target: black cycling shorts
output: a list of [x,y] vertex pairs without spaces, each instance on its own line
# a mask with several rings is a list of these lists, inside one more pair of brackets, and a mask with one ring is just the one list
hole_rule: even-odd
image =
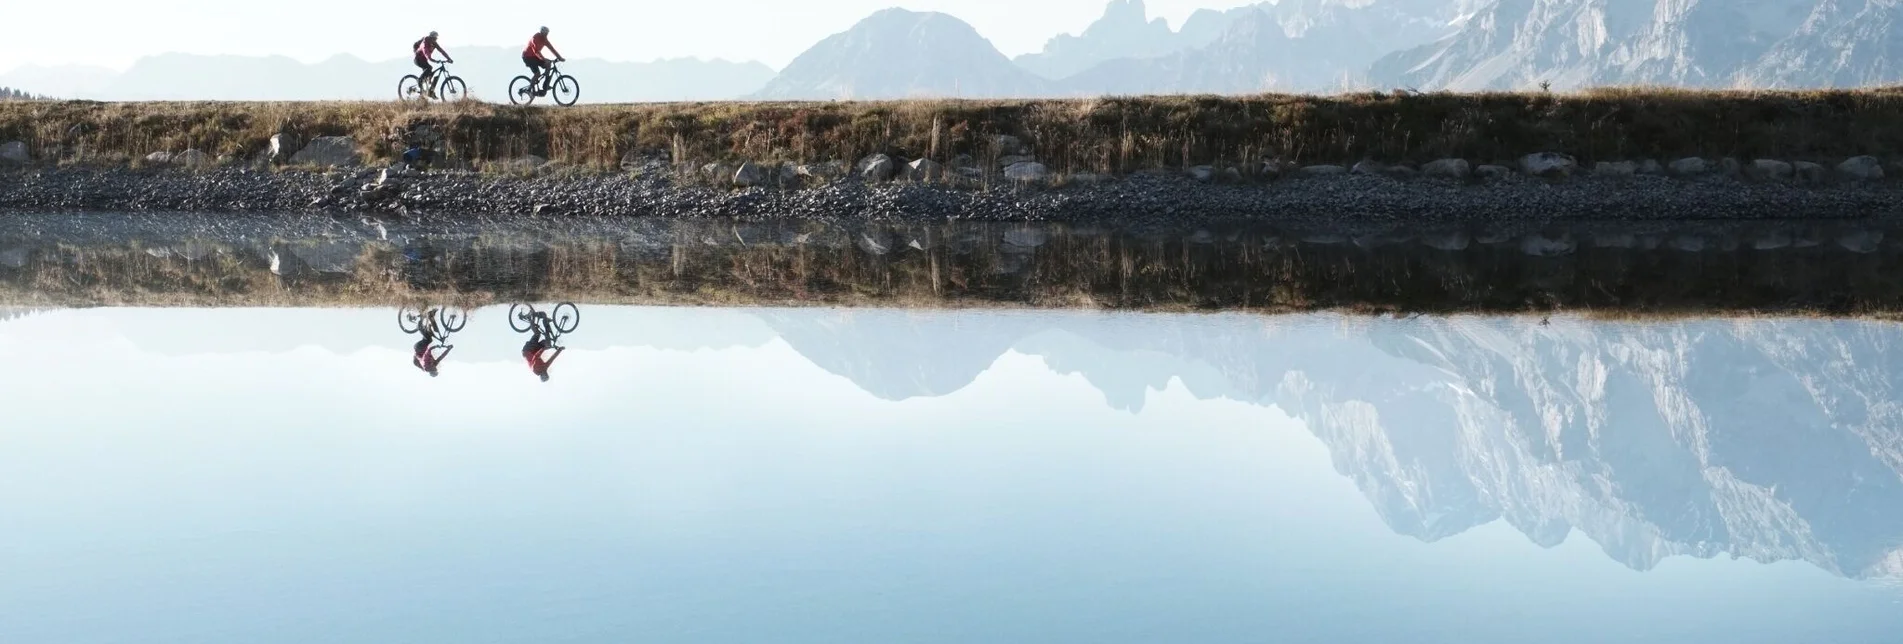
[[432,66],[430,61],[427,56],[418,54],[414,57],[413,61],[416,66],[426,72],[432,71]]
[[531,56],[525,54],[522,58],[523,63],[532,70],[540,71],[548,68],[552,65],[548,61]]

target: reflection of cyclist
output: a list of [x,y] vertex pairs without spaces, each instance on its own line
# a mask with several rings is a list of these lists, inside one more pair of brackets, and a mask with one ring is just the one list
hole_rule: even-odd
[[435,330],[435,312],[432,311],[420,327],[419,332],[422,337],[413,347],[413,365],[433,377],[440,376],[439,369],[441,363],[453,349],[453,346],[435,346],[439,338]]
[[565,59],[549,40],[548,35],[550,31],[548,27],[544,26],[533,36],[524,51],[522,57],[523,63],[533,71],[531,87],[536,88],[535,95],[540,96],[547,93],[540,89],[542,79],[545,72],[552,67],[552,62],[541,53],[544,48],[555,55],[555,62],[564,62]]
[[433,31],[413,44],[414,64],[422,70],[419,80],[419,85],[430,99],[436,98],[432,78],[435,70],[432,64],[435,60],[432,55],[442,53],[444,63],[454,63],[453,58],[438,43],[438,33]]
[[550,319],[545,313],[536,312],[531,325],[533,334],[530,340],[523,345],[522,355],[534,374],[544,382],[550,380],[549,369],[564,351],[564,347],[555,346],[552,339],[544,331],[550,324]]

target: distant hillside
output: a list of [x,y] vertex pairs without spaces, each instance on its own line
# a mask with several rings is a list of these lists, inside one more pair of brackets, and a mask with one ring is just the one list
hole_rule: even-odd
[[[97,70],[76,67],[74,76],[85,81],[60,91],[62,96],[99,100],[219,100],[242,101],[302,100],[393,100],[398,79],[416,70],[406,58],[373,62],[350,56],[337,56],[311,65],[286,57],[207,56],[184,54],[165,54],[143,58],[123,72],[99,74]],[[577,59],[564,64],[564,71],[582,79],[584,102],[696,101],[734,99],[760,89],[773,75],[773,70],[760,63],[735,63],[716,60],[680,59],[641,63],[627,63],[593,59]],[[503,101],[509,79],[525,72],[514,47],[468,47],[451,50],[458,62],[450,70],[466,80],[474,97]],[[13,85],[13,77],[42,78],[59,76],[58,68],[28,68],[0,76],[0,82]]]
[[920,97],[1021,97],[1049,94],[1048,83],[1015,65],[968,24],[947,14],[888,9],[871,15],[848,30],[827,38],[798,57],[754,98],[782,100],[881,99]]

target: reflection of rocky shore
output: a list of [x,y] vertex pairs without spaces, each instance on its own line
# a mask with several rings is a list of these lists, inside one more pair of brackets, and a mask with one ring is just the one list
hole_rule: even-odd
[[1343,319],[1338,326],[1240,317],[1154,319],[1074,318],[1028,315],[976,318],[865,312],[839,317],[796,311],[765,314],[772,325],[814,362],[886,398],[943,395],[965,386],[1007,348],[1040,356],[1059,371],[1082,373],[1117,407],[1139,409],[1146,392],[1177,378],[1199,397],[1224,397],[1280,406],[1302,419],[1332,449],[1338,470],[1355,481],[1394,531],[1434,541],[1503,519],[1540,545],[1555,546],[1575,532],[1596,542],[1613,558],[1642,571],[1671,556],[1801,560],[1850,577],[1903,577],[1903,406],[1896,402],[1903,382],[1903,332],[1887,324],[1815,321],[1616,324],[1458,319],[1396,322]]
[[925,223],[539,218],[473,225],[461,220],[392,221],[333,217],[17,215],[0,224],[0,303],[98,304],[361,305],[420,299],[475,302],[521,297],[589,302],[1073,307],[1171,310],[1495,312],[1590,310],[1639,313],[1788,312],[1848,315],[1892,313],[1903,307],[1903,237],[1870,223],[1768,221],[1727,223],[1619,222],[1310,226],[1239,223],[1118,227],[990,222]]

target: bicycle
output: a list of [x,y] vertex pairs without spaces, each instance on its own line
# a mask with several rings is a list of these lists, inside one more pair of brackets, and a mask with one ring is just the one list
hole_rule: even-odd
[[421,332],[427,328],[431,331],[430,335],[438,340],[439,344],[451,334],[462,331],[467,325],[467,315],[459,310],[453,310],[441,307],[433,307],[426,311],[418,307],[406,306],[399,309],[398,316],[399,328],[406,334],[414,335]]
[[579,81],[574,77],[563,74],[557,65],[552,64],[541,74],[542,82],[538,85],[533,77],[525,75],[514,77],[509,86],[509,97],[512,104],[519,105],[530,105],[537,98],[554,91],[553,99],[558,105],[571,106],[578,100],[580,90]]
[[579,325],[579,309],[573,303],[562,303],[555,306],[552,315],[537,310],[533,305],[519,303],[511,305],[508,318],[512,329],[518,333],[526,333],[537,332],[553,346],[561,336],[573,332]]
[[467,97],[467,87],[462,79],[450,74],[447,69],[447,62],[439,62],[436,69],[430,73],[432,87],[426,92],[419,76],[415,74],[407,75],[400,79],[398,88],[399,100],[429,100],[432,96],[441,101],[452,102]]

